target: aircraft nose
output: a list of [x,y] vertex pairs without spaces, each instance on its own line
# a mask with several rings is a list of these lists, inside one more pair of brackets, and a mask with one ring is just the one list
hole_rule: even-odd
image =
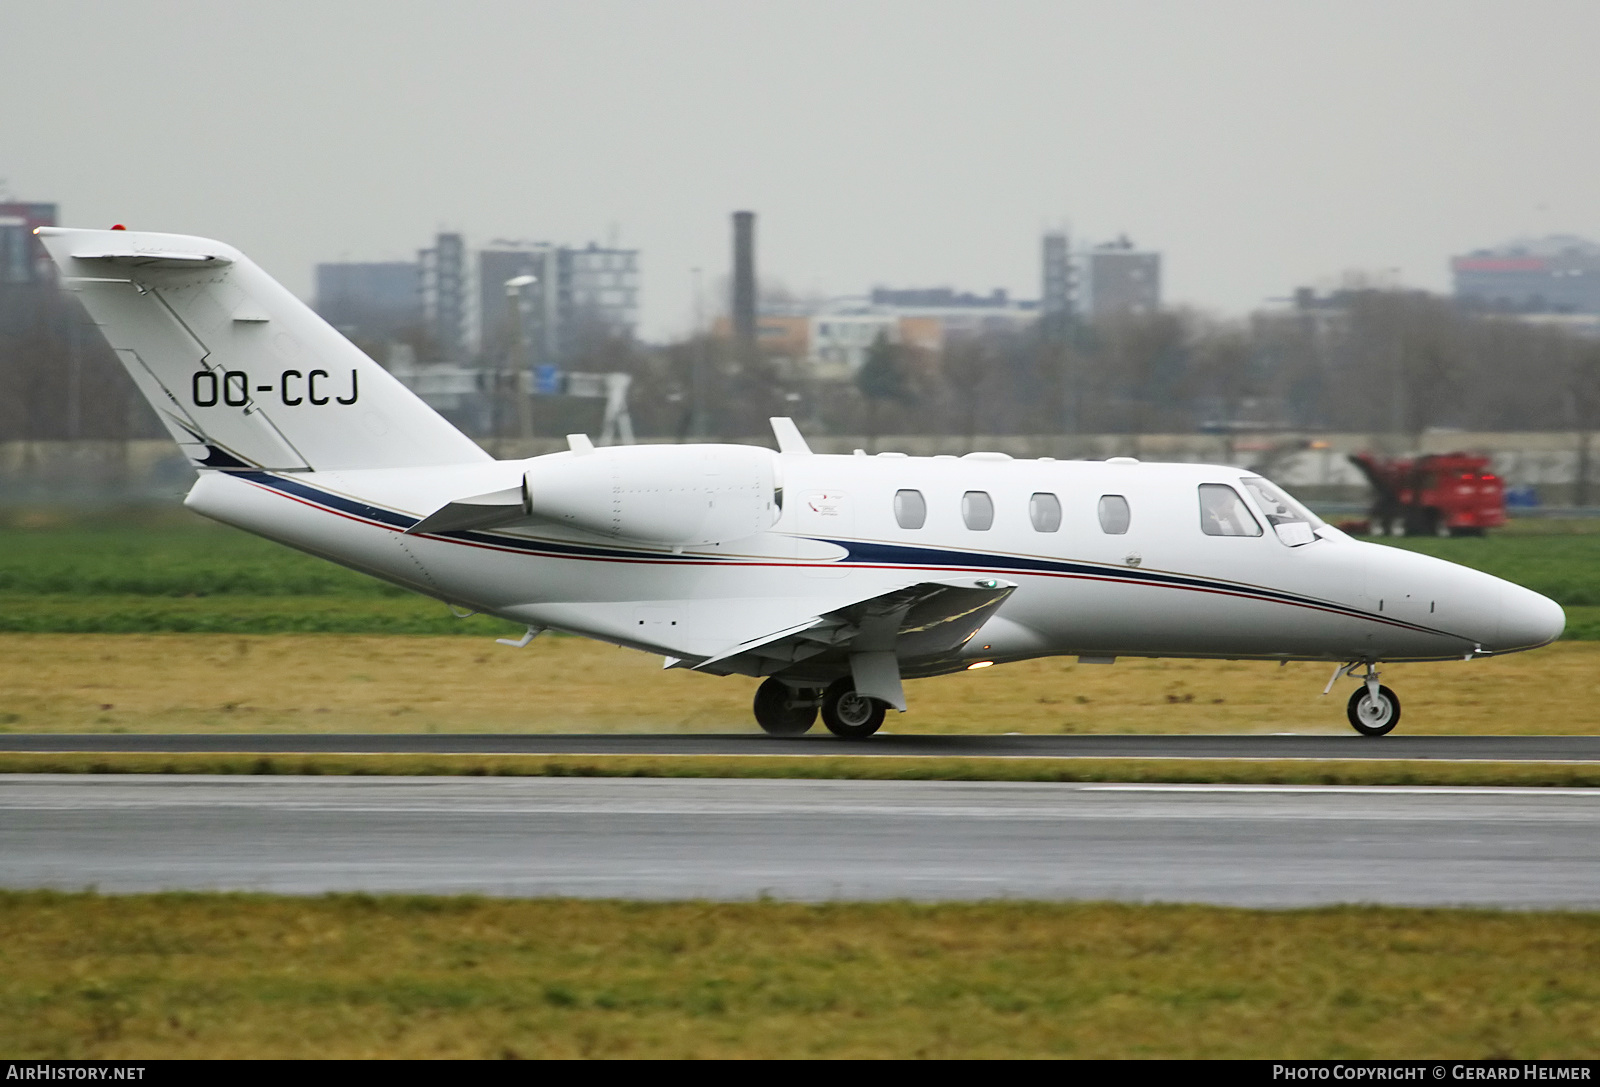
[[1554,601],[1542,595],[1517,585],[1505,583],[1501,592],[1501,613],[1498,631],[1500,644],[1494,648],[1503,652],[1543,645],[1556,639],[1564,630],[1566,619],[1563,609]]

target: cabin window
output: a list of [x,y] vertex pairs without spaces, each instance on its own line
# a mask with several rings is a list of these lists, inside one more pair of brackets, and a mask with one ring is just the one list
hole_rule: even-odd
[[1030,519],[1035,530],[1039,532],[1055,532],[1059,530],[1062,519],[1062,511],[1060,501],[1054,493],[1033,493],[1029,502]]
[[1120,495],[1104,495],[1099,499],[1098,516],[1103,531],[1108,534],[1127,534],[1131,521],[1131,514],[1129,504],[1126,498]]
[[984,531],[991,529],[994,518],[994,506],[992,498],[986,491],[968,491],[963,495],[961,507],[963,520],[969,530]]
[[895,518],[901,529],[919,529],[924,526],[926,518],[926,502],[921,492],[913,489],[901,489],[894,494],[893,507]]
[[1316,539],[1314,530],[1321,522],[1317,517],[1264,478],[1248,477],[1241,481],[1254,498],[1278,537],[1285,545],[1293,547],[1311,543]]
[[1206,534],[1216,536],[1254,537],[1263,535],[1261,527],[1240,496],[1232,487],[1219,484],[1201,484],[1199,488],[1199,500],[1202,531]]

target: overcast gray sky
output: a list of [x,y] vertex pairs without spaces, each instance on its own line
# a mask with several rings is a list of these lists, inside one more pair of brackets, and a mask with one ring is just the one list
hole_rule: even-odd
[[1040,229],[1061,222],[1094,241],[1122,233],[1165,254],[1168,299],[1238,314],[1299,284],[1333,285],[1348,270],[1395,274],[1407,285],[1446,290],[1448,255],[1525,233],[1574,232],[1600,239],[1599,6],[1593,0],[1081,3],[1019,0],[574,2],[303,0],[121,3],[9,0],[0,16],[0,175],[17,198],[59,201],[67,222],[210,235],[236,244],[302,295],[319,260],[409,259],[441,226],[464,231],[472,245],[503,235],[579,243],[612,237],[643,250],[645,334],[682,333],[692,313],[689,268],[704,267],[708,285],[729,269],[729,211],[758,211],[760,269],[797,290],[847,294],[880,285],[1006,289],[1036,297]]

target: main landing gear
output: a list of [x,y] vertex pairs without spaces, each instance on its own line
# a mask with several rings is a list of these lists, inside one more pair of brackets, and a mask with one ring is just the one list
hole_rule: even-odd
[[815,722],[819,707],[826,727],[837,736],[850,739],[867,737],[878,731],[885,717],[887,704],[879,700],[857,694],[851,677],[842,677],[823,690],[816,688],[793,688],[775,678],[769,678],[757,689],[753,707],[756,720],[767,734],[782,736],[798,736],[809,730]]
[[1362,735],[1374,737],[1385,735],[1395,728],[1401,717],[1401,703],[1392,688],[1378,684],[1379,674],[1372,661],[1351,663],[1340,667],[1329,682],[1325,694],[1331,689],[1334,682],[1343,675],[1350,675],[1365,662],[1366,671],[1360,678],[1363,684],[1352,695],[1347,704],[1347,717],[1353,728]]
[[852,678],[842,677],[831,684],[824,693],[821,708],[824,722],[829,730],[841,738],[851,739],[868,737],[878,731],[884,720],[887,708],[887,703],[856,693]]
[[754,699],[753,710],[758,723],[769,734],[779,736],[792,736],[804,734],[814,724],[823,692],[815,688],[792,688],[775,678],[768,678],[758,688]]

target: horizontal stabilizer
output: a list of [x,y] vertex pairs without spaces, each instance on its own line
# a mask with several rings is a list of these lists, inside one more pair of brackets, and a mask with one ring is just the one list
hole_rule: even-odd
[[465,498],[450,502],[405,530],[405,534],[437,533],[495,526],[521,519],[527,515],[527,498],[524,488],[520,485],[499,491]]
[[71,253],[73,259],[82,260],[103,261],[130,267],[148,267],[193,268],[233,264],[232,257],[219,253],[191,252],[158,250],[144,251],[116,250],[112,251],[89,250]]

